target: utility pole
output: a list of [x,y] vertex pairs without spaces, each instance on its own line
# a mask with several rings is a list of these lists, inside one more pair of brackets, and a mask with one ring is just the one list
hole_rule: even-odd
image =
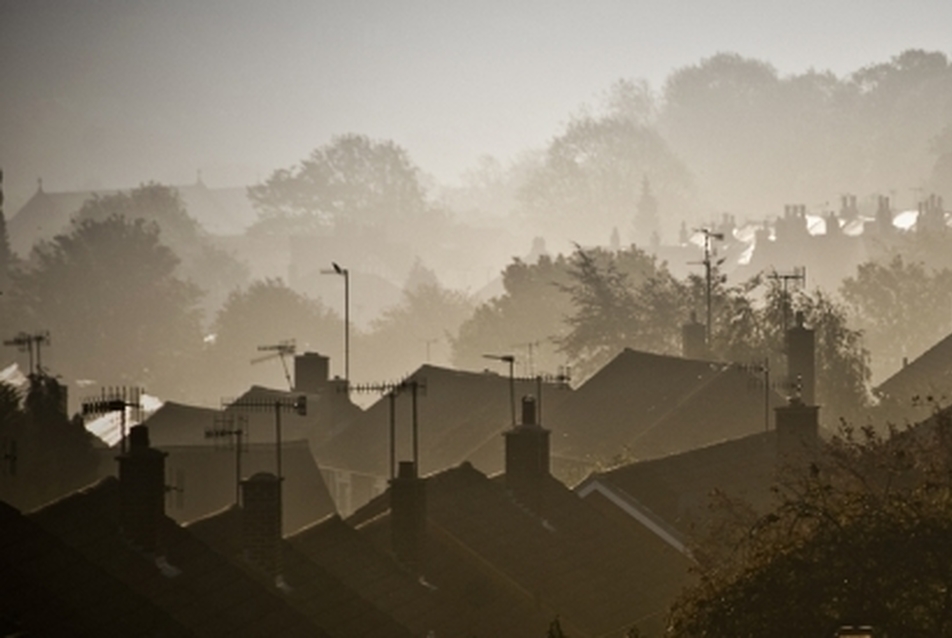
[[725,237],[723,233],[713,231],[705,226],[694,230],[703,234],[704,238],[704,259],[700,262],[688,262],[695,265],[703,265],[705,269],[705,275],[706,329],[705,333],[706,341],[706,346],[709,350],[711,346],[712,330],[712,292],[713,282],[712,277],[714,268],[724,263],[725,259],[723,257],[715,262],[712,260],[716,253],[712,244],[713,240],[723,241]]

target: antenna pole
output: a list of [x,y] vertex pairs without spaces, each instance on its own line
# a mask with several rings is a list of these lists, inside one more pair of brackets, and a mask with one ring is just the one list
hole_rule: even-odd
[[413,459],[414,465],[419,473],[419,457],[418,434],[418,416],[417,407],[418,385],[416,381],[410,381],[412,404],[412,433]]
[[389,412],[390,420],[389,424],[390,430],[390,478],[395,480],[396,474],[396,440],[395,442],[396,430],[395,405],[396,393],[396,389],[391,389],[388,394],[389,404]]
[[276,400],[274,405],[275,413],[276,441],[276,468],[279,481],[283,479],[282,470],[282,456],[281,425],[281,419],[282,403]]

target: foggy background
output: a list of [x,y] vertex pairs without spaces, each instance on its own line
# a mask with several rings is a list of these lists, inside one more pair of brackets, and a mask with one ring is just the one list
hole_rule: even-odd
[[[787,204],[803,205],[812,220],[837,212],[844,194],[858,197],[858,212],[871,219],[880,196],[889,197],[894,214],[912,210],[931,194],[952,196],[952,70],[947,57],[952,7],[943,2],[694,2],[395,3],[46,1],[0,2],[0,149],[10,241],[23,269],[55,272],[31,248],[69,230],[68,219],[104,220],[114,213],[155,221],[174,257],[165,271],[182,313],[163,325],[181,341],[175,347],[144,343],[146,329],[115,340],[99,322],[111,303],[141,308],[116,324],[127,327],[149,316],[150,295],[112,299],[124,261],[99,275],[100,302],[75,266],[43,283],[35,276],[32,300],[5,298],[4,331],[49,329],[55,334],[48,365],[89,381],[143,383],[172,395],[210,404],[254,381],[280,387],[284,381],[278,363],[250,366],[258,347],[289,339],[332,356],[332,372],[342,374],[343,281],[324,272],[334,260],[350,269],[354,378],[371,380],[401,376],[424,363],[486,368],[480,352],[519,352],[524,375],[572,362],[551,340],[566,333],[565,319],[576,310],[565,290],[569,255],[578,247],[644,248],[678,278],[697,272],[702,249],[690,229],[724,223],[742,236],[724,269],[734,284],[762,269],[802,265],[808,255],[759,262],[743,256],[756,229],[781,217]],[[277,197],[268,189],[316,157],[346,159],[374,188],[333,193],[318,204]],[[868,342],[880,378],[949,331],[952,305],[942,298],[916,342]],[[808,282],[834,293],[866,254],[833,267],[811,268]],[[41,193],[75,195],[57,200],[64,216],[57,224],[38,205],[28,222],[13,216]],[[149,184],[156,190],[84,206],[94,191],[106,198]],[[87,331],[95,324],[103,347],[93,350]],[[68,290],[87,313],[62,301]]]

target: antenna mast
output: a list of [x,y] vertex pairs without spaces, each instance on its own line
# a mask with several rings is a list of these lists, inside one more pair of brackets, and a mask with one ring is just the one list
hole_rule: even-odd
[[293,383],[287,363],[286,357],[295,355],[296,350],[295,339],[286,339],[274,344],[258,346],[258,351],[268,351],[274,353],[250,360],[252,364],[255,364],[275,358],[280,358],[284,372],[285,377],[290,391],[294,390]]

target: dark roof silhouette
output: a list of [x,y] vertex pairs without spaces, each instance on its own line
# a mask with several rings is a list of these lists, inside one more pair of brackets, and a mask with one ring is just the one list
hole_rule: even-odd
[[264,587],[216,553],[169,518],[163,517],[159,529],[165,550],[162,557],[151,556],[134,548],[121,534],[119,519],[119,481],[114,478],[108,478],[35,511],[30,515],[33,520],[138,595],[151,601],[195,636],[258,636],[271,635],[294,636],[322,636],[326,635],[287,604],[275,590]]
[[1,635],[56,636],[188,636],[194,635],[172,619],[170,615],[143,596],[138,594],[14,508],[0,501],[0,631]]
[[775,430],[738,438],[659,458],[631,463],[609,470],[592,474],[576,487],[575,491],[586,499],[599,500],[614,499],[616,507],[629,511],[636,510],[643,526],[654,529],[655,533],[674,546],[675,542],[686,545],[695,525],[706,519],[712,494],[717,490],[732,498],[741,498],[756,507],[765,506],[771,499],[771,487],[775,484],[777,459]]
[[[426,478],[428,529],[426,548],[427,580],[437,587],[486,606],[487,612],[513,621],[544,623],[516,635],[541,635],[545,630],[545,621],[558,615],[567,634],[622,636],[636,623],[642,631],[661,631],[667,607],[687,580],[689,560],[650,534],[635,534],[610,520],[550,476],[542,482],[541,510],[535,513],[518,502],[500,480],[492,480],[466,463]],[[348,520],[382,546],[389,542],[389,505],[386,493],[371,502]],[[526,617],[526,605],[538,611]]]
[[432,631],[436,636],[477,635],[498,635],[502,627],[494,617],[479,615],[477,611],[455,599],[441,589],[436,589],[421,582],[418,576],[397,563],[386,548],[379,548],[337,516],[332,516],[288,537],[289,544],[303,557],[333,574],[377,607],[413,631],[414,635],[425,636]]
[[[236,501],[236,464],[234,442],[216,439],[218,449],[211,445],[153,445],[168,454],[166,461],[166,472],[171,487],[178,491],[168,494],[166,513],[180,523],[186,523],[208,515]],[[294,531],[334,513],[335,505],[306,441],[282,441],[283,504],[282,513],[284,531]],[[260,472],[276,472],[276,450],[274,444],[263,443],[243,445],[241,460],[242,479]]]
[[[421,473],[428,473],[458,464],[480,450],[480,468],[487,472],[498,472],[502,465],[502,433],[512,422],[508,376],[487,372],[482,373],[454,370],[425,364],[407,378],[426,386],[418,394],[418,418]],[[353,421],[340,435],[314,450],[320,465],[382,476],[389,476],[389,398],[383,397]],[[399,458],[407,458],[410,449],[412,418],[412,402],[410,390],[400,392],[396,400],[396,423]],[[544,383],[542,408],[548,413],[556,410],[570,390],[550,383]],[[536,395],[536,380],[516,379],[515,398],[517,405],[523,395]],[[493,453],[486,453],[484,449],[488,444]]]
[[[422,634],[413,634],[405,627],[369,602],[368,592],[345,584],[342,579],[316,562],[286,539],[282,544],[282,577],[288,588],[286,600],[330,635],[340,638],[396,638]],[[266,582],[266,578],[257,573],[242,557],[241,522],[241,507],[231,506],[188,525],[188,530],[231,561]],[[338,557],[339,561],[349,564],[352,571],[359,571],[368,560],[361,552],[350,551]],[[374,548],[366,546],[361,549],[365,552]]]
[[784,401],[774,391],[769,392],[769,411],[765,413],[765,397],[763,381],[757,374],[735,365],[689,359],[625,349],[574,392],[555,410],[549,412],[545,425],[553,430],[552,447],[554,455],[599,462],[605,462],[620,456],[640,459],[656,457],[691,449],[722,440],[766,430],[766,414]]
[[875,388],[875,393],[885,399],[910,405],[914,399],[925,399],[930,396],[937,401],[947,403],[952,396],[952,333],[938,342],[917,358],[907,364]]

